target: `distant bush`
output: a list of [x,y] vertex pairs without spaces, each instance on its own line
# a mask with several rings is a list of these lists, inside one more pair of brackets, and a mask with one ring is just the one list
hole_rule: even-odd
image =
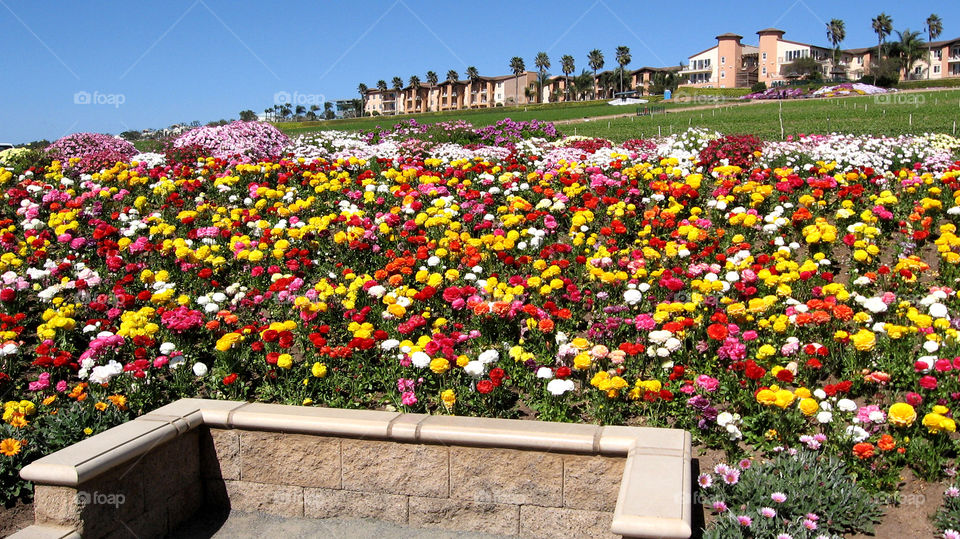
[[765,91],[767,88],[766,82],[760,81],[751,86],[750,93],[756,93]]
[[107,135],[92,133],[77,133],[60,138],[45,149],[51,159],[58,160],[66,167],[71,159],[78,159],[73,165],[73,169],[83,173],[92,173],[112,166],[119,162],[125,162],[138,153],[133,144],[122,139]]
[[935,88],[944,87],[960,87],[960,78],[948,78],[946,79],[937,79],[908,81],[903,81],[896,84],[896,87],[900,89]]

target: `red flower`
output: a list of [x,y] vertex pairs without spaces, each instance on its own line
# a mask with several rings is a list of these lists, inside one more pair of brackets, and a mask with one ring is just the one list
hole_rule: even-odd
[[0,301],[8,302],[13,301],[16,297],[16,291],[10,288],[4,288],[0,293]]
[[479,393],[484,394],[488,394],[493,391],[494,387],[494,383],[489,380],[482,380],[477,383],[476,389]]
[[223,381],[224,385],[230,385],[234,383],[237,379],[239,374],[233,373],[223,378]]
[[707,333],[710,338],[719,341],[725,340],[728,335],[728,330],[725,324],[715,323],[710,325],[707,329]]
[[556,371],[556,377],[561,379],[565,379],[571,375],[571,368],[564,366],[560,366]]
[[920,378],[919,384],[922,388],[932,390],[937,388],[938,384],[937,380],[935,377],[927,375]]
[[858,443],[853,446],[853,453],[858,459],[864,460],[870,458],[874,455],[874,446],[869,443]]

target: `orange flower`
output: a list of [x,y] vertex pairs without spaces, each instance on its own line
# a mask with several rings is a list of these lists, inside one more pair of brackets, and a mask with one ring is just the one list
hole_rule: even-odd
[[874,456],[874,446],[870,443],[865,443],[861,442],[863,443],[858,443],[853,446],[853,454],[858,458],[862,460],[868,459]]
[[554,322],[549,319],[541,319],[538,324],[538,328],[541,332],[548,333],[553,331],[554,327]]
[[208,330],[213,331],[217,330],[220,326],[220,322],[217,320],[211,320],[205,324],[205,328]]
[[481,315],[486,314],[490,312],[490,308],[488,304],[484,302],[480,302],[473,307],[473,311],[475,315]]
[[877,443],[877,446],[883,451],[888,451],[893,450],[896,446],[896,442],[891,435],[887,434],[883,434]]
[[403,279],[402,275],[396,274],[395,275],[391,275],[388,280],[389,284],[394,287],[398,287],[403,281]]
[[21,451],[22,443],[21,441],[16,439],[11,438],[7,438],[0,441],[0,453],[6,456],[11,457],[17,455]]

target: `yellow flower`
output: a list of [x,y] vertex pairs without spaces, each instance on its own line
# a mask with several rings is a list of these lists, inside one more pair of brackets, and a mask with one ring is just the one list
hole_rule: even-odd
[[807,416],[811,416],[815,414],[818,410],[819,406],[816,400],[812,398],[803,398],[800,402],[799,407],[803,414]]
[[442,374],[450,369],[450,362],[446,358],[440,357],[432,359],[429,366],[432,372],[438,374]]
[[938,413],[927,413],[922,420],[922,424],[927,427],[929,432],[935,434],[942,431],[955,432],[956,428],[956,425],[953,419],[948,418]]
[[303,400],[302,405],[305,406],[309,406],[313,404],[313,400],[309,398],[307,398]]
[[776,393],[769,389],[764,389],[759,391],[756,395],[756,399],[758,403],[769,406],[776,403]]
[[101,412],[106,410],[108,407],[107,403],[100,401],[101,402],[97,402],[94,406],[96,410]]
[[876,343],[876,338],[873,332],[861,328],[861,330],[850,336],[851,340],[858,351],[869,351],[873,349]]
[[11,438],[7,438],[0,441],[0,453],[6,456],[11,457],[17,455],[21,450],[22,445],[21,441]]
[[312,367],[311,370],[313,376],[319,378],[324,378],[327,374],[327,366],[324,364],[319,362],[315,362]]
[[231,348],[234,344],[242,339],[242,335],[240,333],[232,332],[224,335],[218,339],[215,345],[216,350],[221,352],[225,352]]
[[888,412],[888,422],[892,425],[899,427],[908,427],[913,424],[917,417],[916,412],[912,406],[906,403],[895,403],[890,408]]
[[277,362],[277,366],[283,369],[289,369],[293,366],[292,355],[284,353],[286,354],[281,354],[278,358]]
[[592,361],[588,353],[582,352],[574,357],[574,367],[579,370],[585,370],[590,368],[592,364]]
[[441,398],[443,403],[445,407],[449,412],[453,407],[456,401],[456,396],[454,390],[450,389],[446,389],[441,394]]
[[90,435],[94,432],[93,431],[92,429],[88,427],[83,429],[84,434],[89,436]]
[[789,390],[782,389],[775,392],[775,400],[774,404],[780,408],[784,409],[790,406],[795,400],[796,396]]

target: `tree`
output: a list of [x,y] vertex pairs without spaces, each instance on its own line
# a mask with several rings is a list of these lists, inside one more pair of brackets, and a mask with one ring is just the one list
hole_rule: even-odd
[[625,46],[618,46],[616,50],[616,59],[620,67],[620,91],[623,92],[623,75],[625,66],[629,64],[632,60],[629,47]]
[[295,113],[298,118],[303,116],[306,112],[307,108],[303,105],[297,105],[295,109]]
[[[602,52],[598,49],[593,49],[588,54],[588,62],[593,72],[593,76],[596,82],[598,70],[603,68],[604,64],[604,57]],[[594,84],[594,93],[593,98],[597,100],[596,87]]]
[[[141,132],[133,130],[129,130],[120,133],[120,137],[128,141],[135,141],[140,140],[141,136]],[[241,115],[243,114],[241,111]]]
[[806,80],[818,80],[822,79],[822,72],[820,63],[814,58],[809,56],[799,58],[783,67],[785,73],[781,75],[787,75],[794,73]]
[[826,31],[828,40],[833,44],[834,50],[834,57],[833,61],[834,65],[839,63],[840,52],[839,45],[845,38],[845,23],[840,19],[833,19],[828,23],[826,25],[827,29]]
[[324,103],[324,113],[323,115],[326,120],[334,119],[335,115],[333,108],[333,103],[328,101]]
[[358,92],[361,97],[361,103],[360,116],[362,116],[365,108],[367,92],[368,92],[368,87],[363,83],[358,84]]
[[920,32],[912,31],[907,29],[902,32],[898,32],[899,41],[896,45],[896,53],[900,60],[900,66],[904,71],[907,79],[911,78],[911,72],[915,63],[923,58],[925,51],[925,44]]
[[592,74],[586,70],[582,70],[581,74],[574,78],[573,85],[575,96],[579,99],[585,99],[589,93],[593,93],[594,97],[596,96],[595,83],[595,74]]
[[470,80],[471,102],[473,99],[473,94],[475,91],[475,83],[479,82],[480,78],[477,68],[473,66],[469,66],[466,71],[466,77]]
[[878,37],[878,56],[880,56],[882,46],[886,40],[886,36],[889,36],[892,32],[892,18],[883,12],[881,12],[878,16],[872,19],[872,28]]
[[575,62],[574,58],[570,55],[564,55],[561,59],[561,68],[565,76],[565,88],[567,96],[565,99],[569,100],[570,83],[570,79],[569,75],[575,71]]
[[510,61],[509,67],[516,78],[515,81],[515,98],[519,103],[519,87],[518,89],[519,79],[520,75],[525,72],[525,66],[524,61],[521,57],[513,57]]
[[926,20],[926,31],[928,36],[929,50],[927,60],[928,64],[927,75],[929,80],[932,70],[932,42],[941,35],[943,28],[942,18],[935,14],[931,14]]
[[273,107],[269,108],[264,109],[265,118],[269,121],[272,113],[273,113],[274,109]]
[[409,79],[409,84],[413,90],[414,94],[414,111],[416,112],[419,107],[418,103],[418,99],[420,96],[421,83],[419,77],[413,74]]
[[551,63],[546,52],[541,51],[537,53],[534,63],[540,74],[538,78],[538,86],[540,90],[537,96],[537,101],[542,103],[542,79],[546,73],[546,70],[551,67]]
[[426,74],[426,80],[428,84],[432,85],[436,85],[438,82],[438,76],[436,72],[432,71],[428,71]]
[[239,112],[239,119],[246,122],[249,121],[256,121],[257,117],[256,113],[251,110],[244,110]]
[[680,82],[680,77],[677,71],[661,71],[654,73],[651,79],[649,89],[649,93],[652,95],[660,95],[664,94],[666,90],[670,90],[671,92],[675,92]]
[[308,114],[307,112],[307,117],[313,120],[317,118],[317,113],[320,109],[321,107],[317,104],[313,104],[314,105],[311,105]]
[[459,73],[455,70],[452,69],[447,72],[447,76],[446,80],[449,82],[457,82],[459,79]]

